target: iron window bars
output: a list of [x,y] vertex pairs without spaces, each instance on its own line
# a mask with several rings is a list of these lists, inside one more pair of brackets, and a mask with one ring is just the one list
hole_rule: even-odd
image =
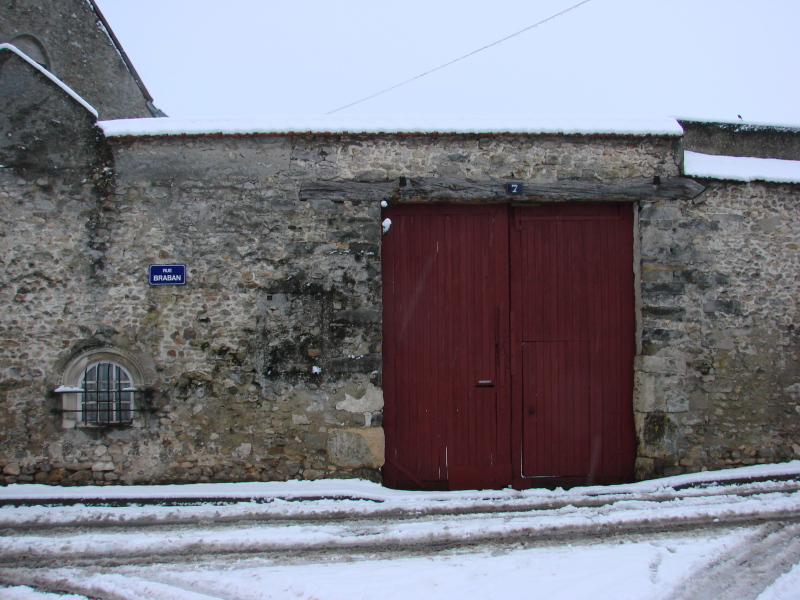
[[84,391],[81,398],[82,420],[87,423],[127,423],[132,421],[133,396],[132,392],[136,390],[131,385],[131,379],[128,373],[119,366],[109,362],[91,365],[84,370],[83,385]]
[[55,391],[59,393],[74,393],[78,395],[77,409],[59,411],[67,414],[71,414],[84,425],[129,425],[133,423],[134,415],[145,411],[136,408],[135,395],[144,392],[135,387],[128,371],[116,363],[105,361],[90,364],[85,368],[78,388],[61,387]]

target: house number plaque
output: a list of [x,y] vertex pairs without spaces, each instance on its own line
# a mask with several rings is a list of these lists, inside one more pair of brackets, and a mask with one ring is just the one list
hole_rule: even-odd
[[507,194],[512,195],[523,195],[523,184],[515,182],[510,182],[506,184],[507,188]]

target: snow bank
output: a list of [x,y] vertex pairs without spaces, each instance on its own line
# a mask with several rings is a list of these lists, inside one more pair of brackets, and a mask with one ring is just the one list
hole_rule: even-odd
[[44,75],[58,86],[97,118],[99,116],[97,111],[88,103],[74,91],[49,71],[30,58],[28,56],[13,45],[8,43],[0,44],[0,51],[4,50],[8,50],[14,53],[37,69]]
[[686,176],[749,182],[754,181],[760,181],[790,183],[800,183],[800,161],[749,157],[739,157],[711,155],[688,151],[684,152],[684,172]]
[[13,484],[0,488],[0,502],[31,501],[46,503],[64,500],[108,501],[221,499],[242,500],[356,499],[372,502],[400,502],[405,504],[422,506],[430,502],[473,502],[477,501],[558,498],[570,496],[595,496],[652,493],[671,488],[752,480],[784,479],[800,476],[800,460],[786,463],[760,465],[715,471],[702,472],[619,485],[576,487],[567,491],[540,489],[517,491],[513,489],[421,492],[390,489],[369,481],[332,479],[309,481],[183,484],[179,485],[61,487],[37,484]]
[[433,133],[444,134],[556,134],[579,135],[603,134],[637,136],[657,135],[664,136],[681,136],[683,130],[675,119],[632,120],[614,119],[551,119],[519,117],[418,117],[376,116],[372,117],[300,116],[292,117],[225,119],[150,118],[103,121],[99,123],[107,137],[140,136],[167,136],[217,134],[227,135],[313,133],[388,134]]
[[72,594],[68,595],[38,591],[28,586],[14,586],[12,587],[0,587],[0,593],[5,600],[89,600],[84,596],[80,596]]

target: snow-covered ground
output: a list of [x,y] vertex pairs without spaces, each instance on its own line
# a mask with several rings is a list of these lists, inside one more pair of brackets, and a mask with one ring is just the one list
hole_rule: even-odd
[[[300,598],[334,599],[563,598],[576,599],[719,598],[800,599],[800,460],[790,463],[694,474],[621,486],[575,488],[571,490],[488,491],[419,493],[390,490],[364,481],[335,481],[169,486],[79,488],[15,485],[0,490],[0,583],[0,598],[33,599],[55,598],[162,599],[166,600]],[[52,596],[53,592],[78,596]]]

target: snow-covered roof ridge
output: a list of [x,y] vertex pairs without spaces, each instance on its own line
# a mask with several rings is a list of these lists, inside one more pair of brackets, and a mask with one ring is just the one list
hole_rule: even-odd
[[570,118],[541,118],[502,116],[494,117],[430,117],[366,116],[362,117],[318,116],[298,116],[225,119],[197,119],[179,118],[133,119],[103,121],[99,123],[107,137],[149,136],[213,135],[306,134],[529,134],[652,136],[681,136],[683,131],[677,121],[671,118],[642,120]]
[[684,152],[684,175],[692,177],[749,182],[754,181],[759,181],[783,183],[800,183],[800,161],[781,159],[730,156],[712,155],[689,151]]
[[35,68],[47,77],[87,110],[94,115],[95,119],[99,117],[97,110],[93,107],[73,90],[49,71],[40,65],[15,46],[8,43],[4,43],[0,45],[0,51],[7,50],[16,54]]

